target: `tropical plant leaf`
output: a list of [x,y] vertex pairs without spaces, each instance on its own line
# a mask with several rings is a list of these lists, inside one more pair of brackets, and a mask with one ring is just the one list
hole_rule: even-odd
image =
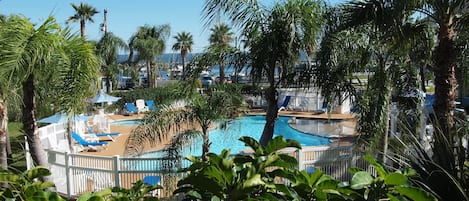
[[251,156],[243,155],[239,154],[237,155],[236,155],[234,159],[234,163],[238,164],[251,163],[255,161]]
[[373,182],[373,178],[370,174],[370,173],[364,171],[360,171],[353,175],[350,187],[353,189],[361,189],[369,185]]
[[384,180],[385,184],[390,185],[403,185],[407,183],[408,179],[405,175],[404,175],[400,173],[394,172],[386,176],[386,178]]
[[414,187],[410,187],[398,186],[394,188],[401,194],[415,201],[422,201],[437,200],[434,196],[427,192],[421,189]]
[[0,181],[5,182],[3,181],[10,182],[16,182],[19,178],[19,176],[13,173],[3,171],[1,172],[0,173]]
[[192,190],[187,192],[186,191],[186,195],[193,198],[200,199],[201,201],[202,197],[197,191]]
[[376,161],[371,155],[367,155],[363,158],[367,161],[374,167],[378,174],[381,178],[385,178],[387,174],[387,173],[383,166]]
[[261,175],[260,174],[256,174],[254,175],[250,178],[246,180],[243,184],[243,187],[246,188],[252,187],[260,185],[264,185],[266,183],[261,179]]
[[[265,150],[265,154],[269,154],[277,151],[287,147],[290,145],[297,145],[290,141],[288,143],[282,136],[278,136],[269,141],[267,145],[264,150]],[[298,142],[295,143],[299,144]],[[302,147],[300,146],[299,146],[300,148]]]
[[356,167],[351,167],[353,168],[349,168],[348,171],[352,174],[354,174],[361,171],[365,171],[363,169]]
[[25,172],[25,177],[31,180],[37,178],[45,177],[46,176],[50,176],[51,174],[51,172],[46,168],[42,166],[37,166],[32,169]]
[[296,191],[290,188],[285,185],[281,184],[276,184],[275,187],[276,190],[280,192],[284,195],[290,198],[290,200],[301,200],[301,198]]
[[242,136],[239,140],[245,143],[245,145],[251,147],[254,151],[256,154],[260,154],[263,155],[264,153],[264,151],[260,144],[253,138],[248,136]]

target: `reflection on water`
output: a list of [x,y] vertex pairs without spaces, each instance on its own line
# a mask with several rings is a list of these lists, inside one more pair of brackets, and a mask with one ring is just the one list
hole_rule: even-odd
[[333,120],[315,119],[297,118],[292,118],[289,123],[291,127],[300,131],[326,137],[333,137],[354,136],[355,134],[355,121],[347,120]]

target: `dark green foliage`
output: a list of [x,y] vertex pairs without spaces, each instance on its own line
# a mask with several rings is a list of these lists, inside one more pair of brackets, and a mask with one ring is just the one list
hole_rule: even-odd
[[155,88],[147,88],[137,89],[129,91],[115,92],[112,93],[113,96],[121,97],[121,99],[114,104],[114,108],[115,107],[119,109],[123,108],[125,103],[134,103],[138,99],[150,100],[154,100],[156,106],[157,105],[168,104],[175,100],[178,100],[186,97],[184,86],[185,85],[179,82],[178,83],[170,84],[161,87]]
[[121,188],[117,187],[110,189],[109,188],[99,192],[92,192],[86,193],[80,196],[76,201],[105,201],[103,200],[110,201],[156,201],[160,200],[156,197],[151,196],[152,192],[158,189],[162,189],[161,185],[154,185],[150,186],[145,184],[141,181],[137,181],[130,189]]
[[184,193],[187,200],[286,200],[290,200],[292,195],[288,188],[284,185],[274,183],[275,177],[282,177],[282,175],[289,175],[288,170],[293,170],[297,168],[297,162],[293,157],[276,152],[282,148],[293,147],[299,148],[300,146],[296,141],[286,140],[281,137],[274,138],[265,149],[255,140],[249,137],[242,137],[241,140],[255,152],[251,155],[243,155],[239,154],[231,157],[228,150],[223,150],[221,154],[217,155],[213,153],[208,154],[208,161],[204,162],[198,158],[192,157],[187,158],[193,163],[190,167],[181,170],[189,175],[178,182],[178,188],[174,193]]
[[[406,164],[417,172],[419,177],[415,178],[422,187],[427,189],[435,194],[441,200],[469,200],[469,163],[467,159],[467,150],[462,145],[463,141],[467,138],[469,131],[469,125],[465,119],[456,118],[456,128],[454,144],[449,144],[444,134],[439,131],[432,136],[435,140],[447,143],[441,143],[440,147],[428,146],[425,141],[417,138],[408,141],[404,144],[401,140],[401,145],[406,151],[401,152],[396,158],[405,161],[401,164]],[[454,165],[449,168],[444,168],[441,164],[447,161]],[[443,161],[441,157],[446,157]]]
[[34,201],[38,200],[43,201],[65,201],[65,199],[61,198],[57,193],[49,190],[55,186],[52,182],[43,182],[40,178],[51,175],[50,171],[44,167],[38,166],[34,168],[23,173],[18,175],[13,173],[4,171],[0,172],[0,182],[4,182],[9,185],[0,187],[0,200],[17,200]]
[[187,158],[193,163],[190,167],[183,169],[188,175],[179,181],[178,188],[174,193],[184,193],[185,200],[377,200],[381,199],[400,200],[437,200],[434,196],[421,188],[415,187],[409,179],[417,177],[416,172],[411,169],[390,172],[368,155],[365,159],[376,169],[377,176],[358,169],[349,169],[354,175],[350,182],[340,182],[318,170],[311,174],[306,173],[306,171],[298,171],[297,160],[289,155],[283,154],[277,151],[287,147],[301,148],[297,141],[285,140],[280,136],[271,140],[264,149],[254,138],[244,137],[239,139],[252,149],[252,153],[231,155],[228,150],[223,150],[220,156],[212,153],[208,154],[209,158],[206,162],[194,157]]
[[345,182],[341,184],[341,188],[347,189],[347,191],[342,191],[343,195],[348,195],[350,200],[379,200],[383,199],[398,200],[437,200],[432,194],[421,188],[415,187],[410,181],[411,178],[416,178],[417,176],[416,172],[411,169],[406,169],[402,171],[398,170],[391,172],[385,169],[385,167],[377,162],[370,156],[366,156],[365,158],[373,167],[376,172],[377,176],[373,176],[368,172],[354,169],[354,174],[350,182],[351,183]]

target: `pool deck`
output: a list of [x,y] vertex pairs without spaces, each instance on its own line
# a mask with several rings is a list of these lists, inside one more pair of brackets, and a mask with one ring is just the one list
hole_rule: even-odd
[[[294,111],[279,111],[278,114],[280,116],[286,116],[302,118],[314,119],[318,119],[339,120],[351,120],[356,118],[356,114],[344,114],[324,113],[318,114],[314,112]],[[249,115],[266,115],[265,111],[254,110],[246,113],[244,114]]]
[[[282,111],[278,113],[281,116],[289,116],[297,118],[289,123],[293,128],[306,133],[316,133],[311,127],[308,121],[320,119],[327,120],[337,120],[341,122],[338,125],[342,132],[339,136],[334,133],[323,135],[323,137],[328,137],[331,141],[331,146],[340,146],[352,144],[356,135],[355,131],[356,119],[356,115],[352,114],[315,114],[311,112]],[[111,132],[121,132],[121,134],[114,142],[110,141],[106,148],[101,148],[96,152],[92,152],[86,151],[81,153],[102,156],[113,156],[117,155],[122,156],[125,154],[125,144],[131,132],[136,126],[123,126],[111,125]],[[139,119],[144,119],[144,114],[134,114],[129,116],[119,115],[106,115],[106,118],[116,121]],[[169,138],[167,142],[163,142],[158,146],[147,149],[144,151],[150,151],[162,149],[165,145],[169,143]],[[265,112],[252,111],[245,114],[246,115],[265,115]],[[100,140],[109,140],[104,137]]]

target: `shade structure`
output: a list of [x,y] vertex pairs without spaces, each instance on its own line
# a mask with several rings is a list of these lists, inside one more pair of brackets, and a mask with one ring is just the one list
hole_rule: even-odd
[[[60,112],[50,116],[39,120],[36,122],[43,123],[64,123],[68,122],[68,115],[64,112]],[[75,115],[73,116],[72,116],[70,120],[73,122],[76,121],[86,121],[92,116]]]
[[89,103],[99,103],[114,102],[118,101],[120,98],[121,97],[116,97],[109,95],[102,91],[100,91],[97,96],[96,96],[93,98],[88,100]]

